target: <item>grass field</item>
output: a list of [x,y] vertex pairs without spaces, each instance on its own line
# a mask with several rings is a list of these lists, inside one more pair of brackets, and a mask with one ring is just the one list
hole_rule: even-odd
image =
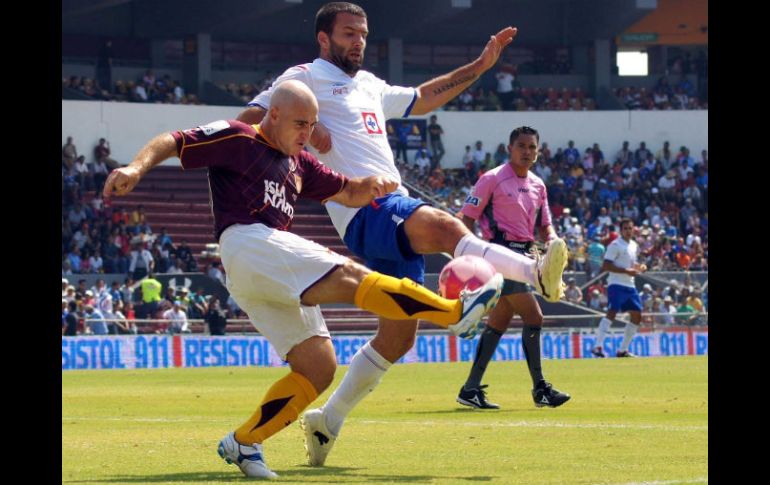
[[[341,436],[323,468],[306,466],[301,431],[297,422],[265,443],[266,463],[279,474],[282,483],[463,483],[476,482],[530,484],[653,484],[708,483],[708,357],[671,357],[663,358],[561,360],[544,361],[545,375],[561,390],[571,393],[573,399],[559,409],[535,408],[531,398],[529,376],[524,362],[492,362],[488,368],[489,399],[502,405],[499,411],[476,411],[458,405],[454,399],[469,370],[469,363],[394,365],[379,387],[354,410],[343,428]],[[234,465],[226,465],[216,453],[217,441],[240,424],[253,412],[270,383],[288,371],[284,368],[211,368],[114,371],[67,371],[62,373],[62,483],[152,484],[237,483],[248,481]],[[339,368],[334,387],[347,368]],[[333,386],[315,404],[324,403]]]

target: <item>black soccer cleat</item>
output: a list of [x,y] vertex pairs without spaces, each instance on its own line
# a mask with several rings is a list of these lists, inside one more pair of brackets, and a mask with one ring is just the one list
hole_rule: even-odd
[[632,358],[637,356],[627,350],[624,351],[620,351],[616,352],[616,357],[621,358]]
[[482,385],[477,388],[466,390],[463,385],[456,400],[460,404],[478,409],[499,409],[500,407],[498,404],[487,401],[485,389],[488,385]]
[[601,346],[595,346],[591,351],[592,355],[593,355],[598,358],[605,358],[606,356]]
[[542,407],[546,406],[551,407],[557,407],[568,401],[571,397],[569,394],[563,393],[553,388],[552,384],[545,381],[542,381],[536,388],[532,390],[532,394],[534,402],[537,407]]

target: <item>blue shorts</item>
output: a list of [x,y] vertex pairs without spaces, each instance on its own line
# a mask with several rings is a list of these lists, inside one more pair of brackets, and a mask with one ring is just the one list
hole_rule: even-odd
[[348,225],[344,239],[345,244],[357,256],[362,258],[370,269],[399,278],[407,277],[420,284],[424,283],[425,260],[423,256],[414,252],[410,245],[404,229],[403,222],[410,217],[415,210],[426,203],[399,193],[392,193],[375,200],[369,205],[360,209]]
[[609,286],[607,290],[608,300],[608,309],[618,312],[633,311],[642,311],[642,305],[638,291],[634,288],[624,286],[622,285],[614,284]]

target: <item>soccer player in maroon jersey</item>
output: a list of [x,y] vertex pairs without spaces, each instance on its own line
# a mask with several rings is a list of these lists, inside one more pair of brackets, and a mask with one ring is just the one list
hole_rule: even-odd
[[498,274],[485,285],[454,300],[444,299],[407,278],[399,279],[373,271],[322,246],[287,231],[294,215],[294,203],[301,197],[359,207],[395,189],[398,183],[383,175],[349,178],[332,171],[303,150],[318,119],[318,104],[311,90],[297,80],[283,83],[273,94],[269,110],[259,126],[222,120],[192,129],[158,135],[142,148],[131,164],[113,171],[105,183],[104,196],[125,195],[133,189],[145,173],[169,157],[178,156],[184,169],[207,168],[216,236],[227,277],[225,285],[258,330],[270,341],[280,356],[288,362],[292,371],[270,388],[252,417],[220,441],[218,452],[228,463],[236,463],[247,477],[271,478],[277,476],[265,463],[261,443],[290,424],[332,382],[337,360],[319,305],[325,303],[351,303],[382,316],[400,320],[422,318],[444,326],[460,336],[471,338],[482,325],[481,319],[498,301],[503,278]]

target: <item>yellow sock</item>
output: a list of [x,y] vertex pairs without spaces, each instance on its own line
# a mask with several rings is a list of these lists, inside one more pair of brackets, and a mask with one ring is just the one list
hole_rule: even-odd
[[255,443],[260,443],[283,429],[296,420],[300,413],[318,396],[314,387],[305,377],[298,373],[292,372],[275,383],[268,391],[259,407],[249,420],[238,428],[235,433],[235,438],[239,443],[249,445]]
[[371,272],[362,282],[355,294],[354,302],[359,307],[389,319],[399,320],[414,319],[424,319],[445,327],[458,322],[462,313],[462,303],[458,300],[452,300],[446,299],[407,278],[399,279],[376,272]]

